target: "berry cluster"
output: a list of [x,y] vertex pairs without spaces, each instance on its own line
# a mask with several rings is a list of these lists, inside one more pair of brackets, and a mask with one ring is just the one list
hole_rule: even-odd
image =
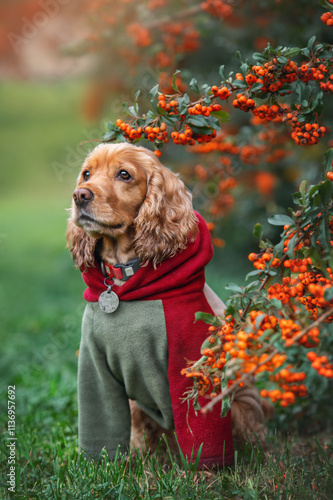
[[248,257],[251,262],[253,262],[254,267],[259,270],[263,270],[267,268],[267,266],[271,268],[275,268],[279,267],[281,261],[277,258],[273,258],[272,250],[271,252],[270,249],[260,254],[250,253]]
[[233,137],[225,132],[220,131],[216,136],[213,141],[208,144],[195,145],[192,149],[193,152],[202,154],[214,152],[222,153],[224,155],[219,159],[224,165],[227,159],[225,155],[230,155],[235,158],[237,155],[244,164],[250,164],[254,165],[259,163],[260,160],[269,161],[268,156],[271,157],[271,148],[261,145],[250,144],[242,146],[236,145]]
[[[333,92],[333,75],[330,75],[330,76],[327,82],[321,82],[320,85],[321,90],[326,91],[324,92],[328,91]],[[333,17],[333,14],[332,15]]]
[[333,378],[333,364],[328,362],[329,361],[326,355],[322,356],[318,356],[314,351],[311,351],[307,353],[307,357],[310,362],[311,360],[311,367],[316,370],[317,370],[320,375],[325,377],[328,378]]
[[281,387],[281,389],[274,389],[272,390],[262,389],[259,394],[264,398],[269,398],[274,403],[278,401],[283,408],[295,403],[296,397],[307,397],[307,387],[302,383],[306,378],[306,374],[303,372],[295,372],[291,371],[292,367],[288,366],[289,367],[281,369],[279,373],[271,377],[271,380]]
[[206,0],[200,4],[203,10],[212,15],[223,19],[230,17],[233,13],[233,9],[230,5],[226,3],[221,0]]
[[328,26],[333,26],[333,13],[329,12],[325,12],[321,17],[322,22]]
[[221,390],[221,379],[230,359],[238,359],[243,360],[241,367],[235,374],[235,379],[229,381],[229,386],[240,380],[243,374],[249,373],[258,374],[265,372],[271,373],[269,379],[281,388],[270,391],[264,389],[261,393],[262,397],[269,397],[272,402],[280,402],[281,406],[287,406],[295,402],[296,397],[306,397],[308,388],[302,383],[306,377],[305,372],[292,372],[290,366],[286,368],[282,367],[286,361],[286,356],[278,353],[271,356],[266,352],[262,353],[263,343],[265,339],[265,333],[270,334],[280,328],[283,332],[283,337],[289,339],[299,333],[299,326],[295,327],[295,323],[271,316],[260,311],[252,311],[249,315],[251,330],[249,326],[243,330],[235,330],[235,320],[231,319],[219,328],[212,326],[208,327],[210,335],[207,340],[211,346],[203,349],[201,354],[205,356],[204,367],[201,371],[189,367],[183,370],[183,374],[197,382],[197,388],[201,396],[209,393],[210,397],[215,397]]
[[274,104],[270,106],[266,104],[260,106],[253,109],[253,114],[261,120],[264,120],[268,122],[271,121],[278,121],[282,118],[281,117],[286,111],[290,107],[283,105],[285,106],[279,106],[275,104]]
[[184,131],[180,133],[176,131],[171,132],[171,136],[175,144],[182,145],[189,145],[191,146],[195,144],[195,141],[193,137],[193,132],[190,127],[186,126],[185,127]]
[[146,47],[151,45],[152,44],[152,40],[149,31],[143,27],[140,23],[135,23],[128,25],[126,31],[129,36],[133,38],[135,44],[139,47]]
[[212,104],[208,106],[200,104],[201,103],[196,103],[195,105],[188,108],[188,111],[190,115],[202,115],[206,117],[210,116],[211,113],[214,112],[220,111],[222,109],[220,105],[218,104]]
[[[284,84],[290,84],[298,80],[300,80],[306,83],[310,81],[317,81],[321,82],[327,76],[329,71],[324,61],[318,58],[313,62],[299,66],[293,61],[288,60],[286,64],[279,63],[277,58],[272,58],[272,60],[262,65],[253,65],[251,69],[245,77],[245,82],[250,89],[255,84],[262,84],[260,92],[265,93],[278,94],[283,96],[292,91],[283,89]],[[244,81],[243,74],[237,73],[236,79]]]
[[314,145],[318,143],[320,138],[322,138],[326,131],[326,128],[323,126],[321,126],[317,123],[310,123],[298,122],[297,117],[293,116],[291,120],[292,124],[292,129],[293,131],[291,135],[296,144],[307,145]]
[[[160,126],[145,126],[133,127],[129,124],[125,123],[119,118],[116,122],[116,126],[121,130],[125,138],[129,141],[133,141],[143,137],[151,142],[159,141],[161,143],[167,143],[169,140],[165,123],[161,123]],[[155,155],[160,156],[161,154],[160,150],[155,150]]]
[[230,90],[225,86],[218,87],[214,85],[214,86],[211,87],[211,90],[214,96],[214,97],[218,97],[223,100],[226,100],[231,94]]
[[[318,316],[319,310],[325,310],[332,304],[324,299],[325,290],[332,288],[333,274],[331,268],[327,268],[326,270],[329,275],[329,279],[324,277],[319,273],[309,272],[299,275],[298,278],[303,285],[307,288],[309,295],[300,298],[300,301],[311,314],[311,319],[316,320]],[[328,324],[333,321],[333,317],[332,315],[325,320]]]
[[244,94],[238,93],[240,94],[237,94],[236,98],[232,103],[234,107],[246,112],[253,110],[255,107],[255,102],[252,98],[247,98]]

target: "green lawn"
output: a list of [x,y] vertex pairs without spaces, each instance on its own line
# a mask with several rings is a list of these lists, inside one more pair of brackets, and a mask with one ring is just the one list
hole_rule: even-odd
[[[77,451],[76,352],[79,346],[81,318],[84,306],[82,295],[84,288],[80,273],[74,269],[65,241],[66,217],[79,165],[78,144],[85,139],[83,131],[95,129],[96,125],[86,124],[78,117],[83,87],[75,82],[51,85],[2,83],[1,88],[1,108],[0,129],[2,140],[1,152],[0,243],[0,342],[1,346],[0,369],[1,384],[0,411],[1,444],[0,449],[0,498],[39,499],[89,499],[93,498],[128,499],[150,499],[291,498],[332,498],[332,443],[325,432],[318,441],[311,438],[287,437],[273,433],[269,440],[270,455],[265,457],[262,450],[255,451],[250,448],[238,454],[235,467],[224,471],[200,474],[170,456],[146,457],[128,461],[121,457],[114,463],[106,462],[99,466],[78,461]],[[219,251],[207,274],[208,282],[225,297],[224,285],[229,281],[237,281],[248,266],[233,259],[231,250]],[[8,386],[15,386],[16,396],[16,495],[8,496],[8,418],[7,414]],[[55,165],[64,167],[61,180],[56,173]],[[67,157],[75,151],[75,158]]]

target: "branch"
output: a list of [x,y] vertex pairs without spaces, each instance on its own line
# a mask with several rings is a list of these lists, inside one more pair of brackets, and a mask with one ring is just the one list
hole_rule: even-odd
[[149,29],[154,29],[160,27],[161,25],[175,22],[177,20],[181,20],[198,14],[203,11],[203,10],[200,4],[198,5],[190,8],[179,12],[177,13],[173,13],[172,16],[166,16],[160,19],[155,20],[151,22],[144,26],[144,28]]
[[[275,348],[274,349],[267,358],[261,362],[254,368],[249,372],[245,374],[238,380],[234,384],[223,391],[216,397],[209,402],[206,406],[201,409],[202,413],[206,413],[209,411],[211,411],[214,406],[223,399],[236,390],[240,383],[245,382],[254,374],[259,367],[263,365],[272,360],[275,355],[282,352]],[[296,342],[309,332],[313,328],[320,325],[326,318],[333,314],[333,306],[318,317],[316,321],[310,324],[305,328],[298,334],[293,338],[293,342]]]

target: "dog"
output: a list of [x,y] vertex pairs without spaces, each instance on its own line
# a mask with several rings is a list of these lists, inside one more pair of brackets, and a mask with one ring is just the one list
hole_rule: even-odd
[[112,459],[118,450],[128,453],[130,441],[133,447],[154,451],[162,434],[166,435],[171,451],[177,451],[178,445],[185,456],[197,453],[202,443],[200,466],[216,466],[233,463],[233,439],[242,440],[255,436],[263,442],[263,424],[269,410],[260,400],[254,385],[237,390],[230,413],[222,419],[217,404],[211,413],[205,416],[181,400],[188,387],[188,379],[179,373],[188,362],[200,358],[200,347],[207,334],[207,326],[201,321],[194,323],[194,312],[202,311],[221,316],[225,306],[205,282],[204,268],[213,255],[209,232],[203,218],[193,210],[191,195],[179,177],[163,165],[150,150],[127,143],[113,144],[100,143],[87,157],[81,170],[73,196],[71,214],[68,221],[67,240],[74,262],[80,269],[87,288],[84,293],[87,304],[83,319],[78,371],[79,447],[90,457],[96,460],[103,448]]

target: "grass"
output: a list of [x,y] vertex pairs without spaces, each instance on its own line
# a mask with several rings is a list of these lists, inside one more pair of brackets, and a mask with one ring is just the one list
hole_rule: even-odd
[[[295,499],[332,499],[332,465],[333,443],[325,432],[316,438],[292,437],[272,432],[268,440],[269,455],[250,446],[237,452],[235,466],[224,470],[198,472],[194,463],[191,469],[181,457],[176,458],[160,450],[156,456],[119,457],[112,463],[106,459],[97,464],[80,460],[77,447],[76,351],[80,341],[80,324],[84,306],[82,294],[84,288],[79,272],[75,271],[65,244],[66,207],[69,203],[76,173],[72,163],[62,182],[53,173],[52,162],[66,163],[67,145],[75,150],[82,138],[78,132],[87,126],[72,113],[79,108],[80,93],[77,84],[64,84],[45,87],[34,85],[2,84],[2,112],[0,127],[6,138],[2,147],[3,158],[8,167],[4,172],[4,182],[1,186],[0,213],[5,214],[0,223],[0,341],[1,345],[0,370],[0,498],[35,499],[81,499],[101,498],[125,500],[130,499]],[[243,276],[238,261],[232,262],[229,256],[221,250],[207,273],[208,281],[225,298],[224,283],[238,280],[238,273]],[[16,437],[15,460],[16,494],[8,492],[8,386],[15,385]],[[224,265],[223,258],[229,263]]]

